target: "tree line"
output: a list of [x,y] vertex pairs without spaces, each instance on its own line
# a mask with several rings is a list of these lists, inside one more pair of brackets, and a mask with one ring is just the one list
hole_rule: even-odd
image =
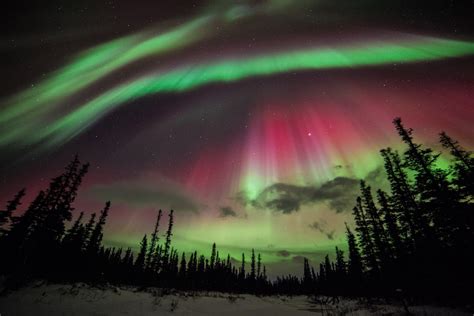
[[459,143],[444,132],[438,134],[441,146],[450,153],[451,159],[448,168],[440,166],[440,154],[431,149],[416,142],[413,136],[413,130],[404,126],[400,118],[396,118],[393,123],[406,149],[401,153],[390,148],[382,149],[380,153],[383,159],[386,176],[390,186],[389,193],[379,189],[375,191],[364,181],[360,181],[360,194],[357,198],[352,212],[354,216],[355,224],[353,228],[346,224],[348,257],[344,258],[343,251],[336,247],[335,261],[331,261],[327,255],[316,274],[305,259],[302,284],[308,293],[314,292],[335,295],[372,296],[394,296],[398,291],[413,298],[425,298],[454,301],[469,301],[474,295],[472,284],[474,279],[474,159],[471,152],[464,149]]
[[328,255],[315,271],[308,259],[304,258],[302,279],[293,275],[281,276],[272,281],[268,279],[261,255],[252,250],[248,266],[244,252],[239,265],[230,255],[222,257],[214,243],[208,257],[195,251],[187,256],[172,246],[174,218],[172,209],[168,214],[168,222],[163,236],[160,226],[164,213],[159,209],[153,231],[143,236],[136,254],[131,249],[105,247],[102,242],[104,228],[110,207],[109,201],[98,214],[94,213],[86,220],[82,211],[68,229],[65,229],[75,210],[72,206],[83,178],[88,172],[89,164],[81,164],[77,156],[68,164],[62,174],[52,179],[47,189],[40,192],[21,215],[15,215],[25,194],[25,189],[19,191],[0,213],[0,247],[2,255],[0,270],[10,283],[23,282],[34,277],[39,277],[57,281],[80,281],[167,287],[188,290],[208,290],[262,294],[316,294],[358,296],[393,296],[397,290],[413,297],[468,299],[474,294],[471,285],[474,278],[474,161],[472,153],[462,148],[459,143],[444,132],[440,133],[440,143],[451,155],[449,168],[439,166],[440,154],[414,141],[412,129],[406,128],[398,117],[393,123],[406,148],[402,153],[387,147],[380,151],[390,189],[388,193],[380,189],[375,191],[364,181],[360,181],[360,194],[353,209],[354,227],[346,224],[347,256],[337,246],[333,261]]
[[[139,245],[139,250],[136,254],[129,248],[105,247],[102,242],[104,228],[111,205],[108,200],[99,213],[92,213],[87,220],[81,211],[68,229],[67,222],[71,221],[75,210],[72,206],[83,178],[88,173],[89,163],[82,164],[76,155],[60,175],[52,179],[47,189],[41,191],[24,211],[20,211],[21,202],[26,193],[25,188],[19,191],[0,213],[0,251],[2,255],[0,262],[0,274],[6,277],[9,286],[16,286],[34,278],[44,278],[51,281],[127,284],[139,286],[156,286],[188,290],[210,290],[231,292],[266,293],[277,290],[282,281],[273,283],[268,280],[261,256],[252,249],[248,264],[243,253],[240,265],[236,267],[235,260],[228,255],[222,258],[214,242],[208,257],[195,251],[187,257],[172,246],[174,218],[173,209],[168,214],[168,221],[164,235],[161,236],[160,224],[164,215],[162,209],[158,211],[155,225],[151,234],[145,234]],[[246,266],[250,266],[250,271],[246,271]]]

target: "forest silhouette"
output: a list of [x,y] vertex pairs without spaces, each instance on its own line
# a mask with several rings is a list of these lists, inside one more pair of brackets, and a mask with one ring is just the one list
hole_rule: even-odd
[[[401,153],[390,148],[380,150],[390,191],[374,190],[364,181],[360,181],[360,194],[354,202],[353,212],[355,225],[346,224],[347,251],[338,248],[315,269],[305,257],[302,278],[292,275],[279,276],[274,280],[268,279],[261,255],[252,249],[248,265],[244,252],[239,265],[229,255],[222,257],[215,243],[211,247],[209,257],[195,251],[188,256],[172,246],[174,219],[173,209],[166,213],[159,210],[153,232],[143,235],[137,254],[130,249],[107,247],[103,245],[103,231],[112,203],[106,202],[103,209],[87,218],[80,211],[73,222],[73,214],[77,213],[73,206],[82,180],[89,170],[89,163],[82,164],[77,155],[66,167],[63,173],[52,179],[47,189],[40,192],[26,209],[21,208],[26,189],[20,190],[0,212],[0,274],[4,276],[7,288],[16,288],[35,278],[40,278],[55,282],[76,282],[124,284],[143,287],[152,286],[182,290],[207,290],[264,295],[279,294],[298,294],[361,297],[394,297],[402,295],[412,299],[454,302],[468,301],[473,298],[474,262],[474,160],[471,152],[463,149],[459,143],[443,132],[439,134],[439,142],[450,155],[449,167],[440,167],[439,160],[440,154],[414,141],[413,130],[404,126],[400,117],[392,121],[406,149]],[[168,218],[167,225],[162,229],[164,217]]]

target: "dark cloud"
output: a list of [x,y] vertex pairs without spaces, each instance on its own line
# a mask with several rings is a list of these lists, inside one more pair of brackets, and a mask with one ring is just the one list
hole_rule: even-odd
[[351,178],[343,177],[338,177],[334,179],[325,183],[316,191],[312,201],[329,201],[329,206],[338,212],[343,212],[351,209],[352,204],[353,204],[358,192],[359,184],[359,180]]
[[153,207],[167,209],[173,209],[178,212],[198,212],[198,203],[189,196],[180,188],[176,184],[168,182],[155,183],[151,183],[144,181],[135,181],[126,182],[119,182],[108,184],[104,184],[94,185],[85,193],[90,197],[101,200],[110,200],[116,203],[121,203],[133,207]]
[[228,206],[224,206],[219,209],[220,217],[237,217],[237,213],[230,207]]
[[331,208],[338,212],[349,211],[357,195],[359,186],[359,180],[345,177],[337,177],[325,183],[319,187],[305,186],[300,186],[282,183],[276,183],[264,189],[255,200],[251,201],[252,205],[258,208],[267,208],[287,214],[298,211],[303,204],[322,202],[327,202]]
[[247,193],[244,191],[240,191],[234,196],[234,200],[240,204],[244,206],[248,206],[248,205],[252,204],[252,201],[247,198]]
[[286,250],[279,250],[281,251],[277,251],[276,254],[277,256],[286,257],[290,256],[290,252]]
[[300,207],[300,201],[296,199],[289,197],[287,198],[280,198],[269,201],[265,204],[266,207],[271,209],[278,210],[285,214],[288,214],[293,212],[294,211],[298,211]]
[[292,261],[298,263],[303,263],[305,258],[304,256],[298,255],[293,257],[292,256]]
[[384,169],[381,165],[379,168],[377,168],[369,173],[365,179],[366,182],[370,185],[374,187],[380,188],[385,190],[389,187],[389,183]]
[[326,228],[327,224],[326,221],[322,220],[318,221],[320,222],[316,221],[309,225],[310,228],[320,232],[321,233],[325,235],[328,239],[333,240],[334,238],[335,230],[328,231]]

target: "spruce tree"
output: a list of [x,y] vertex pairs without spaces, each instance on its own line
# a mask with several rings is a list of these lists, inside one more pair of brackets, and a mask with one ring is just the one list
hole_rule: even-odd
[[250,278],[252,281],[256,279],[256,261],[255,252],[253,248],[252,247],[251,262],[251,269]]
[[137,272],[141,272],[142,271],[144,267],[145,259],[147,248],[147,235],[145,234],[141,242],[140,243],[140,249],[134,264]]
[[408,176],[401,166],[401,161],[397,152],[393,152],[389,147],[380,151],[383,158],[388,180],[389,180],[392,194],[391,199],[393,204],[397,206],[394,210],[400,224],[400,230],[403,234],[404,248],[411,252],[415,251],[419,246],[422,239],[425,235],[427,221],[423,214],[421,209],[415,199],[415,193],[408,180]]
[[370,238],[373,242],[374,248],[374,252],[378,260],[383,265],[389,262],[390,258],[389,257],[390,255],[388,251],[388,240],[383,223],[380,217],[379,211],[375,205],[371,192],[371,188],[365,184],[365,181],[361,180],[360,184],[361,188],[362,199],[364,203],[364,208],[368,216],[368,226]]
[[166,238],[164,247],[164,251],[162,255],[163,264],[163,268],[167,268],[169,261],[170,254],[169,253],[171,245],[171,241],[173,224],[173,210],[170,210],[169,217],[168,229],[166,233]]
[[342,250],[340,250],[336,245],[336,265],[335,263],[336,270],[335,268],[336,273],[342,276],[344,276],[346,273],[346,263],[344,259],[344,255]]
[[377,258],[375,252],[375,247],[374,243],[372,239],[372,234],[371,229],[368,222],[366,213],[362,205],[362,199],[358,196],[356,200],[356,205],[353,209],[353,213],[355,217],[356,225],[356,231],[358,232],[359,240],[361,247],[364,261],[366,266],[372,273],[377,274],[379,269]]
[[180,263],[179,273],[182,280],[184,280],[186,277],[186,261],[185,254],[183,251]]
[[214,266],[216,261],[216,245],[217,244],[213,243],[212,248],[210,262],[210,269],[213,270],[214,270]]
[[386,227],[390,242],[390,247],[388,248],[394,251],[395,257],[399,258],[405,254],[403,243],[401,236],[402,236],[395,213],[392,208],[392,205],[390,205],[387,194],[381,190],[377,190],[377,198],[380,205]]
[[85,226],[84,229],[83,239],[80,246],[84,248],[84,250],[87,250],[87,247],[90,242],[90,238],[95,224],[96,213],[92,213],[88,222]]
[[246,277],[245,266],[245,256],[243,252],[242,255],[242,259],[240,273],[240,277],[243,281]]
[[309,292],[311,288],[312,281],[312,277],[308,259],[304,258],[303,280],[303,282],[304,292]]
[[257,262],[257,277],[260,278],[261,274],[261,255],[259,252]]
[[360,253],[355,236],[346,224],[346,233],[348,244],[348,249],[349,253],[348,258],[348,273],[350,278],[353,283],[360,282],[361,278],[362,280],[363,270],[364,270]]
[[80,228],[82,224],[82,220],[84,215],[84,212],[80,212],[79,216],[71,227],[67,232],[64,237],[62,241],[63,246],[68,247],[70,247],[74,240],[76,240],[80,231]]
[[8,248],[16,252],[21,249],[24,248],[27,242],[33,234],[40,220],[42,209],[45,202],[45,191],[40,191],[36,197],[24,213],[20,216],[12,218],[12,224],[10,230],[5,238],[5,242]]
[[91,232],[90,238],[89,238],[87,246],[87,251],[91,254],[97,254],[101,245],[103,234],[103,229],[106,222],[106,217],[107,219],[109,209],[111,204],[110,201],[107,201],[105,206],[102,210],[98,221]]
[[150,239],[150,243],[147,255],[145,264],[148,270],[152,268],[153,255],[155,251],[156,244],[158,243],[159,237],[158,238],[159,225],[162,215],[162,210],[160,209],[158,213],[157,218],[153,232]]
[[446,244],[450,243],[451,236],[453,232],[453,221],[456,213],[455,209],[457,205],[454,194],[449,188],[446,171],[436,167],[436,162],[439,156],[439,154],[433,152],[431,148],[424,148],[419,144],[415,143],[412,135],[413,131],[411,128],[405,128],[400,118],[396,118],[393,122],[402,140],[409,147],[405,152],[404,165],[415,172],[415,183],[421,205],[423,206],[424,212],[429,218],[435,228],[435,236],[431,236],[430,231],[427,237],[429,242],[434,242],[434,238],[438,239]]
[[460,146],[459,142],[453,139],[444,132],[440,133],[440,141],[444,148],[448,149],[454,160],[454,165],[452,166],[453,180],[456,191],[466,203],[474,203],[474,158],[471,152],[466,150]]
[[16,194],[12,200],[8,201],[5,210],[0,210],[0,238],[8,232],[10,227],[9,226],[11,222],[13,213],[18,207],[21,203],[21,199],[24,197],[26,190],[27,189],[23,188]]

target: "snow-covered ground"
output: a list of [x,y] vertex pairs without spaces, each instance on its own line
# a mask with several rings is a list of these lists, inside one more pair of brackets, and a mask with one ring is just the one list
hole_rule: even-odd
[[[107,287],[101,288],[93,287],[83,284],[66,285],[38,283],[0,297],[0,316],[19,315],[148,315],[268,315],[274,316],[283,315],[403,315],[403,307],[394,305],[368,305],[352,300],[344,300],[336,305],[323,305],[312,303],[306,296],[285,297],[281,296],[263,297],[217,293],[165,293],[160,289],[150,289],[139,291],[135,288],[127,287]],[[447,308],[428,306],[410,306],[409,310],[414,315],[471,315],[473,314]]]

